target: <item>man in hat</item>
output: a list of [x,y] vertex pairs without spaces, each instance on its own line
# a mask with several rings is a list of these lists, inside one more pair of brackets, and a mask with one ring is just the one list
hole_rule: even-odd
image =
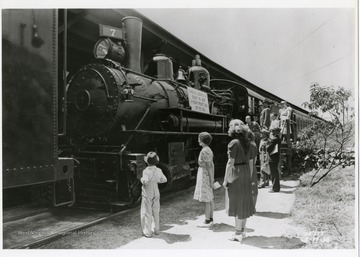
[[270,172],[269,159],[269,155],[266,148],[267,147],[267,143],[269,139],[270,131],[266,129],[262,129],[261,132],[261,139],[259,148],[260,168],[260,182],[258,187],[260,188],[264,188],[265,186],[269,186],[269,178]]
[[280,190],[280,179],[278,167],[280,159],[281,146],[281,142],[279,134],[280,134],[280,128],[272,128],[270,132],[270,137],[268,142],[267,143],[267,151],[269,154],[269,163],[271,176],[272,184],[272,190],[269,191],[271,192],[279,192]]
[[265,100],[263,105],[263,109],[260,114],[260,127],[268,129],[269,128],[271,123],[270,116],[270,110],[269,105],[270,103],[266,100]]

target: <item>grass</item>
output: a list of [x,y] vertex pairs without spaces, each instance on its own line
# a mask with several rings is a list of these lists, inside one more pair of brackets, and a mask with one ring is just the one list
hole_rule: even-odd
[[[296,191],[296,200],[291,214],[295,223],[300,225],[305,228],[308,232],[306,236],[307,240],[307,244],[304,248],[319,249],[332,249],[336,248],[343,249],[350,249],[355,248],[355,234],[356,230],[355,223],[355,183],[356,179],[354,166],[344,168],[339,167],[330,172],[320,183],[310,188],[310,182],[315,171],[304,174],[300,177],[300,185]],[[320,176],[327,170],[322,170],[316,177]]]

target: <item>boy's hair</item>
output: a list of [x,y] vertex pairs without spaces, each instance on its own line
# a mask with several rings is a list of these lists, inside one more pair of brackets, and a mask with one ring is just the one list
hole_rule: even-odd
[[157,154],[154,152],[153,151],[149,152],[144,158],[144,161],[149,165],[154,165],[158,164],[159,160],[159,158]]
[[210,145],[212,141],[212,136],[207,132],[201,132],[198,137],[200,141],[207,145]]

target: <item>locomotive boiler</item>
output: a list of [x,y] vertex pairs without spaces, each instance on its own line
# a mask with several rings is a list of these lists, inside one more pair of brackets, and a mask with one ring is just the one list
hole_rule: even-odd
[[122,29],[103,26],[99,27],[101,38],[94,47],[95,60],[81,68],[72,78],[67,89],[67,132],[75,157],[81,163],[76,178],[78,201],[95,203],[122,206],[139,198],[140,186],[139,179],[144,168],[143,156],[149,151],[156,151],[160,157],[160,166],[168,179],[164,190],[180,185],[195,176],[197,155],[200,149],[197,140],[198,132],[205,131],[212,133],[215,139],[218,164],[226,161],[226,134],[228,121],[236,112],[235,95],[237,91],[233,89],[217,90],[211,87],[209,71],[201,66],[201,58],[197,54],[187,72],[180,67],[174,79],[172,60],[161,54],[155,55],[150,64],[156,67],[157,75],[153,77],[141,73],[140,66],[141,40],[141,20],[135,17],[125,17],[122,21]]

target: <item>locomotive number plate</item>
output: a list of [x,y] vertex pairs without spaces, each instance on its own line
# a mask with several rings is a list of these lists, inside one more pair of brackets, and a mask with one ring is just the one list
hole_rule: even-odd
[[123,32],[121,28],[119,28],[103,25],[100,24],[100,36],[102,37],[106,37],[119,39],[123,39]]

